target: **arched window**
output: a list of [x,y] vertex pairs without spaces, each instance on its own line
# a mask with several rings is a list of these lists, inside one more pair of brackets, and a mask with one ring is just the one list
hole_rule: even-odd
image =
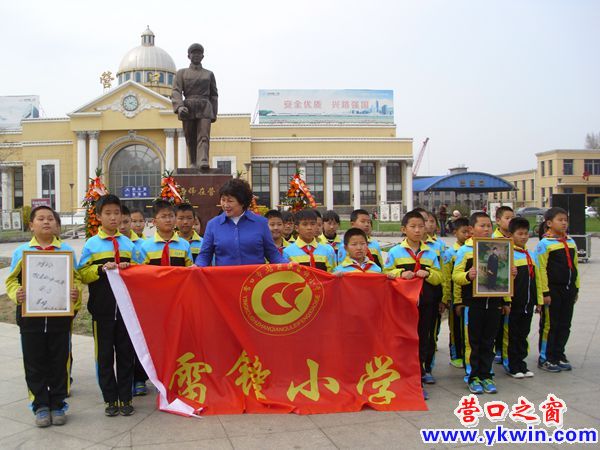
[[135,74],[135,81],[139,83],[141,83],[142,77],[142,72],[138,71],[136,71]]
[[160,160],[157,154],[147,146],[139,144],[134,144],[123,148],[117,152],[110,162],[109,173],[109,188],[111,192],[122,198],[153,198],[157,197],[160,191],[161,175],[161,167]]

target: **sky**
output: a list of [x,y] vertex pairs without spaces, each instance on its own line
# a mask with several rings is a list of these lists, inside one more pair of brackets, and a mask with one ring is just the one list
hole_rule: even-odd
[[260,89],[393,89],[397,137],[414,139],[413,150],[416,157],[426,136],[430,140],[418,175],[440,175],[457,166],[496,174],[535,168],[535,153],[555,149],[583,149],[586,132],[600,132],[600,0],[378,0],[228,1],[143,1],[33,0],[0,3],[0,44],[2,59],[0,66],[0,95],[39,95],[43,114],[47,117],[62,117],[104,93],[98,76],[106,70],[116,73],[123,54],[140,44],[140,36],[148,24],[156,36],[156,45],[171,54],[178,68],[187,67],[187,46],[196,41],[205,46],[204,66],[216,73],[220,113],[254,113]]

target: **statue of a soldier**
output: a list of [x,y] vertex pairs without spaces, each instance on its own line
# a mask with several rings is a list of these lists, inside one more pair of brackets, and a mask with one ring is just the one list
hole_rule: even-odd
[[[200,168],[205,170],[209,168],[209,148],[211,123],[216,122],[218,107],[218,93],[215,78],[213,72],[203,68],[201,64],[204,57],[204,49],[202,45],[195,43],[188,48],[188,57],[191,62],[189,68],[178,70],[176,75],[172,92],[172,102],[174,111],[182,122],[191,166],[195,168]],[[200,161],[198,164],[198,155],[200,155]]]

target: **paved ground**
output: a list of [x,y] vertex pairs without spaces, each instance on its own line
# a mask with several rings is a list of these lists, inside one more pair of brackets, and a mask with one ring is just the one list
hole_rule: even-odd
[[[24,380],[18,330],[16,326],[0,324],[0,448],[178,448],[258,448],[426,448],[421,441],[419,431],[421,427],[461,428],[452,412],[466,392],[461,370],[448,366],[447,327],[443,324],[436,367],[437,384],[430,388],[429,412],[398,412],[382,413],[368,410],[357,413],[303,416],[290,415],[249,415],[215,416],[198,419],[188,419],[156,411],[154,395],[135,399],[136,413],[133,417],[104,418],[103,406],[94,375],[92,338],[75,336],[73,348],[75,361],[74,370],[75,385],[70,402],[69,421],[66,426],[37,429],[33,424],[33,416],[27,407],[26,388]],[[589,263],[581,265],[582,287],[579,301],[576,307],[568,355],[575,368],[569,373],[550,374],[535,370],[535,379],[514,380],[499,372],[497,378],[499,395],[481,397],[482,403],[491,399],[504,400],[510,407],[522,395],[538,406],[550,391],[562,398],[569,408],[565,416],[565,426],[575,428],[600,427],[600,310],[597,293],[600,288],[600,258],[593,258]],[[15,244],[0,245],[0,256],[10,255]],[[485,417],[480,424],[480,428],[495,428]],[[532,331],[531,342],[534,350],[537,339],[537,331]],[[530,367],[535,367],[536,351],[529,358]],[[516,424],[508,420],[504,426],[516,428]],[[600,248],[600,240],[594,239],[596,248]],[[445,448],[440,443],[429,448]],[[567,448],[584,447],[574,445]],[[537,447],[553,448],[546,445]]]

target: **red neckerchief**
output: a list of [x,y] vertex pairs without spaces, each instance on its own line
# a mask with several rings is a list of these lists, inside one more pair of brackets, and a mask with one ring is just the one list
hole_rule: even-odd
[[375,260],[375,259],[369,248],[367,246],[367,254],[366,254],[370,261],[374,262]]
[[56,248],[52,245],[51,245],[47,247],[42,247],[38,245],[39,246],[35,246],[36,249],[44,251],[54,251],[55,249]]
[[350,266],[359,270],[364,273],[365,272],[367,272],[373,264],[373,263],[370,259],[369,261],[365,263],[365,267],[364,268],[359,264],[356,262],[352,262],[354,263]]
[[335,240],[337,236],[336,237],[335,235],[333,239],[330,239],[325,236],[325,240],[326,239],[328,244],[337,252],[338,241],[337,243]]
[[316,265],[313,253],[314,253],[315,249],[315,248],[310,245],[306,244],[308,245],[303,246],[302,249],[305,253],[309,255],[310,259],[310,267],[316,268]]
[[409,247],[406,247],[406,249],[409,254],[413,259],[415,262],[415,266],[413,270],[413,272],[417,272],[421,269],[421,265],[420,260],[424,252],[419,250],[418,254],[415,254],[413,250]]
[[120,264],[120,259],[119,246],[117,238],[113,236],[108,236],[105,238],[111,241],[112,241],[115,255],[114,259],[116,264]]
[[552,238],[557,240],[557,241],[562,243],[565,251],[569,270],[573,270],[573,263],[568,244],[567,239],[566,237],[557,237],[550,234],[545,234],[544,237],[547,237]]
[[523,249],[516,247],[515,246],[514,250],[521,253],[524,253],[526,257],[527,261],[529,277],[532,279],[534,278],[534,269],[533,262],[530,255],[527,250],[528,249]]
[[170,241],[166,241],[164,246],[163,249],[161,257],[161,266],[170,266],[170,257],[169,244],[175,241],[171,240],[168,240]]

